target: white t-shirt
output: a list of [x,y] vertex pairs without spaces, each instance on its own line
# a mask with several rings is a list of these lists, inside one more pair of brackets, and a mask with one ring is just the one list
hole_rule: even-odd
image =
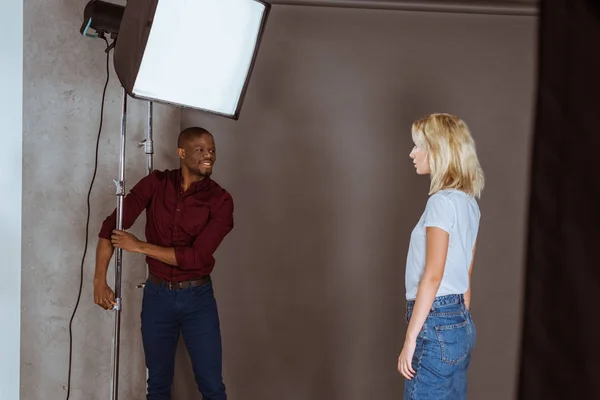
[[469,289],[469,277],[468,273],[472,258],[472,253],[479,227],[480,211],[475,198],[459,190],[442,190],[429,197],[423,214],[412,232],[408,252],[405,278],[406,294],[406,300],[412,300],[416,298],[419,282],[424,271],[426,259],[426,227],[437,227],[449,233],[449,245],[443,278],[437,293],[435,297],[453,294],[463,294]]

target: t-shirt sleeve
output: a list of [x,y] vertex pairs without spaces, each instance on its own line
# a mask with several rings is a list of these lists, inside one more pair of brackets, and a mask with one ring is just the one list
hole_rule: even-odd
[[452,203],[446,196],[440,195],[433,195],[428,200],[424,214],[424,227],[437,227],[449,233],[454,225],[455,215]]

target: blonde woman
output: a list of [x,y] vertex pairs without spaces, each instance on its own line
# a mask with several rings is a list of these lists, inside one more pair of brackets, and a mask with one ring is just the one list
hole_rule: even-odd
[[407,332],[404,344],[398,360],[398,370],[405,378],[404,399],[434,400],[455,400],[466,399],[467,385],[467,370],[470,360],[470,355],[475,343],[475,328],[469,312],[470,304],[470,280],[480,219],[480,211],[476,199],[480,197],[484,184],[484,176],[477,157],[474,142],[467,126],[461,119],[449,114],[433,114],[413,123],[412,136],[415,145],[410,154],[418,175],[430,175],[430,195],[422,215],[411,234],[406,267]]

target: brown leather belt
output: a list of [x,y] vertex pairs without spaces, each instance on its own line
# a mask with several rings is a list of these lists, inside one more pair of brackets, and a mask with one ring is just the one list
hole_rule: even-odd
[[211,280],[210,276],[206,276],[202,278],[195,280],[190,281],[172,282],[166,281],[155,276],[149,273],[148,277],[148,281],[149,281],[155,284],[162,285],[167,288],[171,290],[175,290],[186,289],[192,287],[200,286],[207,283]]

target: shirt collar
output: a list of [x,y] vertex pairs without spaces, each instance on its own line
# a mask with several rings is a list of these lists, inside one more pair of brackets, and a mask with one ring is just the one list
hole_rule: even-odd
[[[195,192],[208,185],[211,181],[210,177],[204,177],[204,179],[195,182],[191,184],[187,192],[185,193],[191,193]],[[179,167],[177,175],[176,173],[177,179],[177,186],[179,189],[181,193],[182,190],[182,184],[183,180],[181,168],[180,169]]]

